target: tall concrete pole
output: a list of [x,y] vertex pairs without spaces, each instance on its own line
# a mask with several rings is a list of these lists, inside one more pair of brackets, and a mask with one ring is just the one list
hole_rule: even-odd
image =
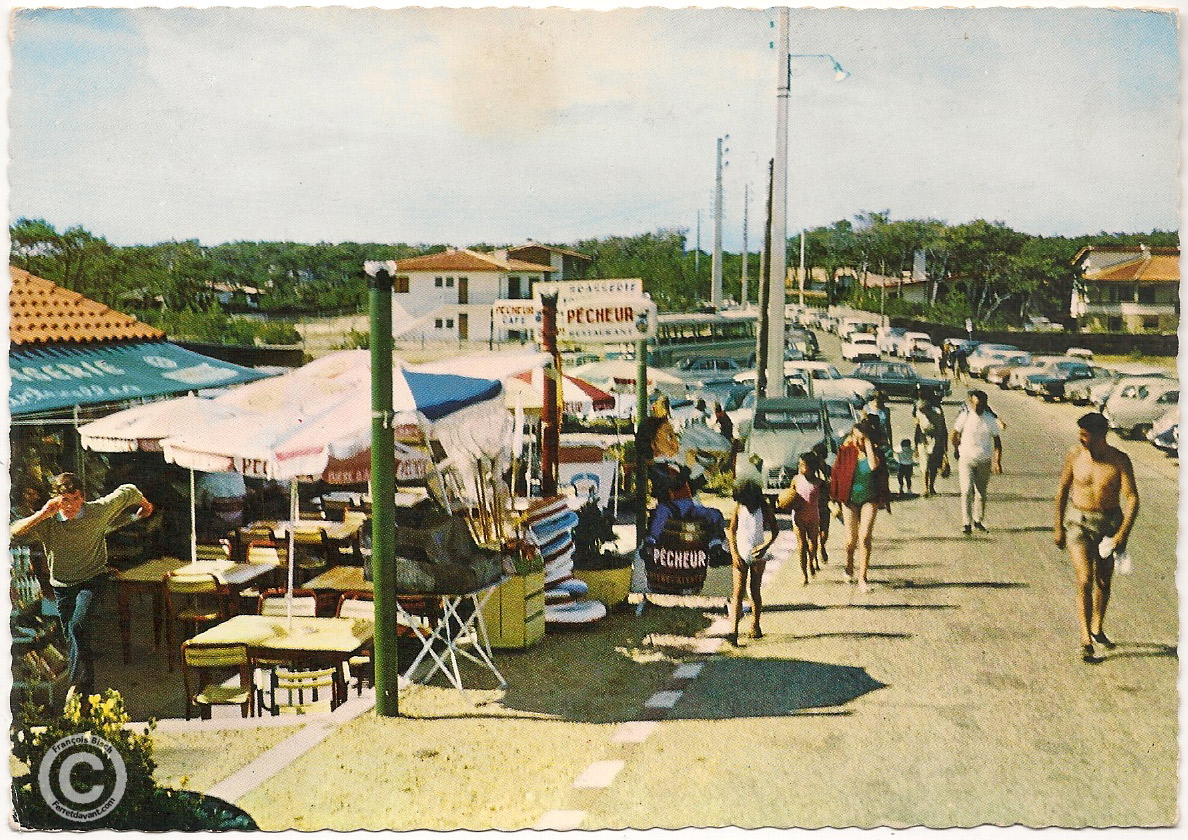
[[542,350],[550,355],[552,362],[551,367],[544,370],[541,433],[541,494],[546,497],[556,495],[558,480],[559,436],[560,414],[559,410],[560,378],[561,373],[560,358],[557,346],[557,314],[558,294],[542,294]]
[[711,272],[711,304],[716,308],[722,308],[722,262],[723,168],[723,144],[724,138],[718,138],[717,142],[714,205],[714,233]]
[[749,204],[749,183],[744,188],[744,217],[743,222],[742,245],[741,290],[740,301],[741,305],[745,308],[748,304],[748,230]]
[[767,397],[782,397],[785,393],[783,372],[787,262],[787,236],[786,232],[788,163],[788,124],[790,91],[789,56],[789,9],[782,6],[779,10],[778,40],[776,145],[773,176],[771,226],[771,255],[768,266]]
[[800,236],[799,273],[799,306],[803,309],[805,302],[804,298],[805,276],[805,230],[802,228]]

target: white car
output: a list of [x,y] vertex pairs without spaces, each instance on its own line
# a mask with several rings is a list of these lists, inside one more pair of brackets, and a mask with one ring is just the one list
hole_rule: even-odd
[[999,365],[1009,356],[1016,355],[1022,352],[1018,347],[1006,344],[982,344],[977,346],[968,358],[969,371],[971,376],[984,377],[987,368]]
[[907,332],[904,328],[894,327],[881,327],[875,332],[879,350],[884,353],[894,356],[899,354]]
[[1028,376],[1048,371],[1056,362],[1067,361],[1067,357],[1061,356],[1046,356],[1042,357],[1033,357],[1032,362],[1028,365],[1012,368],[1005,384],[1008,389],[1021,390],[1025,388]]
[[881,356],[875,335],[867,333],[854,333],[842,344],[841,353],[843,359],[856,362],[869,359],[878,360]]
[[[786,361],[784,365],[785,378],[790,383],[794,383],[807,388],[807,380],[811,377],[814,398],[826,400],[845,400],[858,399],[864,402],[873,398],[876,388],[867,381],[842,375],[833,364],[823,361]],[[756,371],[748,371],[734,376],[734,381],[742,383],[754,382],[756,378]]]
[[904,336],[901,346],[901,355],[910,360],[933,360],[938,352],[927,334],[918,332],[908,332]]
[[1156,421],[1179,402],[1179,384],[1177,380],[1160,378],[1133,381],[1120,386],[1107,400],[1103,413],[1110,422],[1110,427],[1117,430],[1122,435],[1140,438],[1146,435]]

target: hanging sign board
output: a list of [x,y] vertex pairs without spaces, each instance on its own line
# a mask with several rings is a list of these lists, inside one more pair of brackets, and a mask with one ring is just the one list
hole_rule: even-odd
[[598,279],[561,281],[557,282],[537,283],[533,285],[534,297],[538,305],[542,294],[558,294],[558,308],[569,298],[594,296],[599,297],[607,296],[640,298],[644,295],[642,278],[600,278]]

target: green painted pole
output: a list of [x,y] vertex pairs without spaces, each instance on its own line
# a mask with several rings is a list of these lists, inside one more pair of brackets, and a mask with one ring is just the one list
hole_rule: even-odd
[[[635,449],[635,484],[637,508],[636,523],[637,546],[643,544],[647,525],[647,459],[643,448],[637,445]],[[636,349],[637,364],[636,425],[638,442],[638,429],[648,415],[648,390],[647,381],[648,347],[646,339],[637,342]]]
[[396,572],[394,544],[395,499],[395,472],[393,410],[392,277],[382,268],[369,281],[372,412],[371,429],[372,561],[375,619],[374,656],[374,673],[376,689],[376,715],[392,717],[398,715],[398,682]]

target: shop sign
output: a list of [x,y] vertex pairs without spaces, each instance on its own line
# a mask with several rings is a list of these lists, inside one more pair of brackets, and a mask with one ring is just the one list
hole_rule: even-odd
[[641,295],[625,296],[605,296],[587,295],[579,298],[568,298],[558,303],[557,320],[558,340],[576,343],[611,343],[632,342],[654,337],[656,333],[656,306],[650,299]]
[[537,304],[534,300],[526,299],[501,299],[495,301],[492,307],[492,314],[495,329],[516,330],[529,330],[538,328],[537,314],[538,310]]

